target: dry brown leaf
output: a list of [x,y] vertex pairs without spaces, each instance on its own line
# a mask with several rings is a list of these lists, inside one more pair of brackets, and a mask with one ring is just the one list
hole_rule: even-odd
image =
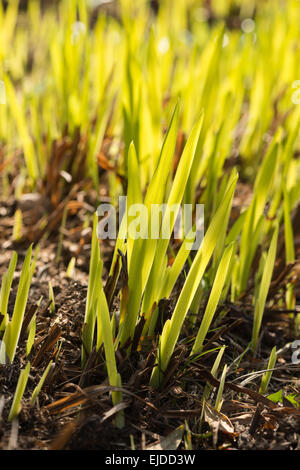
[[234,428],[229,418],[224,414],[218,411],[207,403],[208,402],[205,402],[204,407],[204,416],[205,420],[210,426],[218,424],[218,429],[223,432],[227,434],[234,434]]
[[153,444],[146,447],[145,450],[153,450],[157,451],[166,450],[176,450],[181,442],[184,430],[184,426],[182,425],[181,425],[167,436],[165,437],[161,437],[158,442]]

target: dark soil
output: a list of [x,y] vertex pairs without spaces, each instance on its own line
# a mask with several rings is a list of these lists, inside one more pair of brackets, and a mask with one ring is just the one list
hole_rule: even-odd
[[[64,231],[61,260],[56,261],[60,222],[53,227],[48,237],[40,240],[40,253],[30,292],[25,318],[39,299],[43,296],[37,315],[36,341],[30,356],[31,370],[18,421],[18,433],[7,420],[20,371],[26,364],[25,352],[26,340],[20,341],[14,365],[0,366],[0,398],[4,399],[0,412],[0,449],[66,449],[129,450],[134,442],[135,449],[145,449],[184,423],[186,429],[185,436],[190,435],[193,449],[300,449],[300,410],[284,398],[282,403],[275,404],[258,393],[261,377],[259,371],[265,369],[271,349],[275,344],[280,351],[269,389],[269,394],[283,389],[283,396],[294,394],[299,403],[299,366],[291,363],[292,350],[287,344],[295,340],[293,314],[281,310],[276,302],[286,282],[285,273],[272,281],[274,305],[265,311],[259,354],[254,358],[249,354],[242,355],[248,344],[251,336],[253,309],[251,302],[251,284],[245,296],[236,304],[225,303],[226,315],[221,321],[217,316],[205,347],[206,353],[194,362],[189,362],[189,331],[177,347],[161,391],[152,391],[148,384],[156,346],[156,337],[140,352],[135,352],[126,360],[120,351],[117,356],[118,366],[123,382],[124,409],[126,425],[121,431],[114,424],[114,412],[107,386],[103,351],[92,354],[85,369],[81,368],[81,335],[84,317],[88,277],[91,229],[83,229],[83,217],[96,201],[91,191],[83,198],[79,191],[73,199],[87,202],[69,216]],[[230,420],[234,430],[230,433],[201,420],[203,390],[207,382],[211,383],[215,394],[219,383],[209,373],[217,353],[216,347],[227,345],[222,363],[230,365],[224,390],[222,412]],[[2,201],[0,219],[1,234],[0,275],[6,270],[13,249],[19,253],[18,274],[33,232],[26,223],[36,217],[35,208],[24,210],[23,238],[19,243],[12,242],[13,213],[18,204],[12,199]],[[32,392],[50,360],[53,360],[53,366],[34,409],[29,403]],[[232,215],[238,214],[238,206],[250,197],[246,185],[240,185],[237,190]],[[101,251],[104,255],[104,283],[106,280],[114,246],[101,242]],[[171,299],[161,304],[162,315],[170,316],[181,286],[180,280]],[[66,266],[75,253],[78,258],[73,279],[66,277]],[[48,295],[48,280],[53,284],[55,300],[55,313],[50,313]],[[14,303],[18,279],[14,279],[10,302],[10,313]],[[294,275],[296,295],[299,301],[299,276]],[[183,439],[178,449],[186,448]],[[299,241],[299,231],[295,237]],[[201,311],[197,323],[201,320]]]

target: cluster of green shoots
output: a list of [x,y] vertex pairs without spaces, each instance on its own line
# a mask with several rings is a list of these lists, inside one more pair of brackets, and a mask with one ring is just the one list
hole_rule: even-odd
[[[61,137],[66,128],[71,140],[78,128],[87,149],[87,174],[99,191],[98,157],[105,135],[111,139],[109,158],[119,170],[109,172],[109,193],[113,205],[123,192],[119,174],[127,181],[127,210],[132,204],[143,203],[151,216],[151,206],[164,203],[169,208],[177,204],[205,204],[205,234],[201,245],[194,255],[186,247],[186,239],[173,251],[171,239],[125,238],[120,225],[109,277],[113,281],[109,300],[106,295],[99,241],[97,235],[97,215],[94,216],[88,291],[82,337],[82,367],[93,349],[104,348],[109,384],[120,389],[122,383],[115,356],[116,350],[121,347],[129,357],[137,326],[141,326],[139,347],[142,352],[145,338],[154,337],[159,319],[159,301],[171,298],[175,285],[184,273],[184,281],[170,318],[162,326],[150,383],[153,388],[161,387],[173,353],[187,324],[193,339],[189,343],[191,360],[196,360],[201,355],[207,334],[219,308],[228,299],[234,303],[247,290],[256,254],[261,250],[260,260],[254,274],[253,327],[249,348],[253,354],[257,352],[263,316],[268,298],[276,258],[280,227],[285,232],[285,264],[294,263],[295,255],[291,213],[300,199],[300,161],[293,157],[299,146],[300,107],[295,100],[295,81],[300,75],[300,48],[298,22],[300,3],[295,0],[283,2],[265,1],[258,5],[255,20],[244,20],[253,13],[256,2],[235,2],[240,6],[241,28],[229,30],[220,19],[229,12],[229,1],[212,1],[215,22],[211,26],[206,20],[205,3],[188,0],[162,0],[157,16],[152,12],[148,1],[119,0],[115,15],[101,14],[91,27],[88,1],[61,1],[58,14],[50,8],[41,14],[39,2],[31,0],[28,7],[26,25],[18,10],[18,1],[10,2],[5,13],[0,3],[0,73],[6,89],[6,105],[0,105],[0,136],[6,161],[1,173],[3,192],[8,191],[10,177],[15,167],[14,159],[19,158],[20,177],[17,186],[19,194],[29,188],[34,191],[45,174],[51,155],[52,141]],[[24,262],[11,320],[7,310],[9,294],[17,260],[15,254],[2,281],[0,301],[2,318],[0,331],[8,362],[14,361],[36,257],[31,264],[31,247]],[[239,213],[232,224],[233,198],[239,199],[239,177],[252,187],[250,201],[239,204]],[[119,293],[119,312],[112,311],[111,302],[122,269],[126,271],[126,281]],[[14,417],[24,391],[30,365],[21,374],[14,405]],[[288,310],[295,307],[294,284],[289,283],[282,301]],[[122,400],[122,392],[114,391],[111,396],[115,405]],[[28,329],[28,342],[33,344],[34,319]],[[264,375],[261,390],[265,393],[271,375]],[[212,373],[216,374],[224,349],[218,355]],[[199,326],[197,317],[202,305],[206,306]],[[273,350],[269,363],[273,368],[277,353]],[[162,217],[160,231],[171,220]],[[118,414],[118,426],[124,426],[124,416]],[[33,64],[28,67],[28,51],[33,55]],[[218,395],[216,407],[220,408],[222,388]],[[171,228],[175,225],[176,213],[172,213]],[[226,365],[220,379],[224,385]]]

